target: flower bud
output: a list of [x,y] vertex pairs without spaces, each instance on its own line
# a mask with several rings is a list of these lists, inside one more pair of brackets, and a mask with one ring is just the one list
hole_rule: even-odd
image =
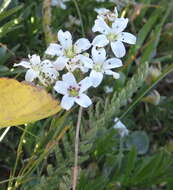
[[142,101],[145,102],[150,103],[154,105],[158,105],[160,102],[160,95],[158,91],[157,90],[153,90],[148,96],[144,97]]
[[153,84],[153,81],[155,81],[161,73],[161,68],[160,67],[152,66],[150,68],[149,66],[149,71],[148,75],[146,79],[146,82],[149,86],[152,82]]

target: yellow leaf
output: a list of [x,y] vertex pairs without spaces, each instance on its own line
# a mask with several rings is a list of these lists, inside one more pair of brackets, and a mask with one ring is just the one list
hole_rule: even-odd
[[3,127],[19,125],[36,121],[50,116],[60,111],[61,108],[58,101],[53,99],[50,94],[49,94],[42,88],[26,83],[22,83],[17,81],[17,80],[5,78],[0,78],[0,127]]

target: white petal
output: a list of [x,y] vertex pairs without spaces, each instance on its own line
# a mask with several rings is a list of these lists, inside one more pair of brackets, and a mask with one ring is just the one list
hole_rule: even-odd
[[118,17],[118,11],[116,7],[115,6],[114,11],[115,17]]
[[84,55],[80,54],[79,56],[78,54],[78,57],[81,63],[84,64],[84,67],[91,68],[93,68],[93,63],[92,59],[91,59],[88,57]]
[[57,4],[57,0],[51,0],[51,6],[56,6]]
[[44,66],[47,67],[51,67],[52,66],[52,62],[48,59],[46,59],[41,62],[41,63],[43,66],[44,68]]
[[112,23],[112,27],[115,33],[117,34],[121,32],[126,28],[128,23],[128,19],[126,18],[117,18],[113,24]]
[[55,91],[58,93],[65,95],[69,92],[67,92],[68,84],[66,82],[62,81],[57,81],[54,87]]
[[53,62],[53,65],[55,68],[56,69],[59,71],[63,70],[68,61],[68,58],[64,57],[59,57],[56,59],[57,60]]
[[88,77],[84,78],[84,79],[80,81],[79,86],[80,84],[80,91],[81,93],[85,91],[92,86],[92,83],[90,77]]
[[117,42],[112,42],[111,44],[111,48],[116,57],[120,58],[124,56],[126,52],[125,48],[122,42],[120,41],[115,41]]
[[59,7],[65,10],[67,7],[63,2],[58,3],[60,4]]
[[110,28],[102,18],[99,18],[95,20],[95,23],[92,29],[93,32],[99,32],[103,34],[107,34],[110,30]]
[[26,72],[25,76],[25,80],[29,82],[31,82],[36,78],[37,78],[39,73],[34,71],[35,70],[30,69]]
[[80,94],[79,97],[76,97],[75,100],[76,103],[85,108],[86,108],[92,104],[92,102],[90,98],[86,95],[84,94]]
[[77,55],[75,56],[69,60],[70,64],[77,64],[78,63],[80,59],[79,60],[79,55]]
[[40,70],[45,70],[50,68],[51,69],[55,69],[51,61],[49,60],[45,60],[41,62],[41,65]]
[[63,55],[63,50],[62,46],[59,45],[55,43],[51,43],[48,47],[46,51],[45,50],[45,54],[53,56],[59,56]]
[[120,35],[119,39],[124,42],[128,43],[129,44],[135,44],[136,42],[136,38],[133,34],[126,32],[122,32]]
[[51,4],[52,6],[56,6],[61,8],[65,10],[66,9],[66,5],[64,4],[62,0],[51,0]]
[[39,56],[35,54],[31,56],[29,54],[29,57],[31,64],[35,65],[39,65],[41,63],[40,56]]
[[66,67],[69,72],[74,72],[78,67],[79,69],[79,65],[72,63],[68,64],[67,63]]
[[114,77],[112,78],[119,79],[120,78],[120,74],[116,72],[114,72],[110,70],[105,70],[105,74],[108,75],[112,75]]
[[105,8],[95,8],[94,11],[101,15],[104,14],[106,14],[110,12],[111,11]]
[[54,68],[43,68],[42,73],[43,71],[46,75],[47,76],[52,79],[56,79],[59,74]]
[[64,81],[70,85],[72,85],[77,84],[76,80],[73,74],[69,72],[67,74],[63,74],[62,78],[63,80]]
[[72,37],[70,32],[68,31],[64,32],[61,30],[59,30],[58,35],[58,39],[60,42],[60,43],[64,49],[67,49],[72,47]]
[[112,127],[118,130],[120,135],[121,135],[121,137],[127,136],[129,132],[125,125],[117,118],[115,118],[114,122],[115,120],[115,125]]
[[89,49],[91,46],[91,44],[88,39],[84,38],[79,38],[81,39],[77,40],[75,44],[74,43],[75,52],[78,54],[84,51]]
[[103,63],[106,59],[106,52],[104,48],[100,48],[96,49],[94,46],[92,49],[92,57],[95,63]]
[[21,66],[25,68],[31,68],[31,66],[30,62],[24,61],[22,61],[18,64],[14,64],[14,66]]
[[104,69],[111,69],[115,68],[123,66],[122,65],[122,61],[120,59],[116,58],[110,58],[112,59],[108,59],[104,64]]
[[106,37],[106,36],[102,34],[97,36],[93,39],[92,45],[98,47],[102,47],[106,46],[109,42],[109,41]]
[[61,101],[61,105],[64,109],[69,110],[74,104],[75,98],[71,97],[70,97],[67,95],[63,96],[63,97]]
[[79,67],[80,69],[83,73],[86,73],[90,70],[86,67],[82,66]]
[[95,87],[99,86],[103,79],[103,74],[99,72],[97,72],[93,70],[92,70],[90,74],[91,82],[92,82],[92,86]]

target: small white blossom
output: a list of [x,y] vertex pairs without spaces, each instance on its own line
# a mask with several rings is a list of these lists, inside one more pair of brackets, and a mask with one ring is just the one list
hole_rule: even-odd
[[52,84],[56,79],[58,75],[58,73],[54,68],[51,62],[52,61],[47,60],[41,61],[40,56],[39,56],[35,54],[31,56],[29,54],[28,58],[29,56],[29,61],[22,61],[18,64],[14,64],[14,66],[21,66],[27,69],[28,69],[25,76],[25,80],[29,82],[33,82],[37,77],[39,79],[41,83],[47,86],[48,84]]
[[80,24],[80,20],[75,17],[71,15],[69,15],[68,20],[65,24],[65,27],[69,28],[75,25],[79,26]]
[[65,3],[66,2],[70,1],[68,0],[52,0],[51,3],[52,6],[56,6],[61,8],[62,9],[66,9],[67,7]]
[[54,87],[54,88],[56,91],[57,92],[63,95],[64,95],[61,102],[61,106],[65,109],[68,110],[73,106],[75,102],[81,106],[85,108],[91,105],[92,103],[91,99],[85,94],[84,93],[88,88],[92,86],[92,85],[91,81],[89,77],[84,78],[83,80],[78,83],[77,83],[75,78],[73,74],[69,72],[69,73],[63,75],[62,77],[62,81],[57,81]]
[[90,61],[89,54],[87,53],[85,53],[77,56],[78,62],[77,68],[79,68],[83,73],[87,73],[89,70],[89,68],[85,66],[85,62],[88,61]]
[[115,21],[115,20],[118,16],[118,12],[116,7],[115,7],[113,12],[108,9],[104,8],[97,8],[94,10],[98,13],[97,18],[101,18],[107,23]]
[[78,55],[82,55],[81,53],[87,50],[91,47],[91,45],[88,39],[84,38],[81,38],[74,43],[74,45],[73,45],[71,33],[68,31],[64,32],[61,30],[59,30],[58,35],[58,39],[60,43],[61,44],[52,43],[50,44],[45,53],[52,56],[58,56],[58,57],[53,64],[57,70],[63,70],[65,66],[69,72],[70,71],[73,72],[77,67],[78,69],[78,63],[80,60],[80,56]]
[[87,57],[81,57],[81,59],[86,67],[90,69],[91,69],[90,75],[89,75],[93,84],[93,87],[97,87],[102,81],[103,80],[103,76],[104,74],[108,75],[112,75],[115,79],[118,79],[119,78],[119,74],[116,72],[112,71],[112,69],[117,68],[122,66],[122,62],[121,60],[117,58],[113,58],[109,59],[106,60],[106,52],[104,48],[101,48],[97,50],[94,46],[92,49],[92,59],[91,59]]
[[56,82],[54,81],[56,81],[59,74],[56,70],[52,65],[53,64],[49,62],[47,66],[48,67],[43,67],[40,73],[39,78],[40,82],[45,86],[49,86],[54,83]]
[[115,123],[114,128],[117,129],[121,137],[123,137],[127,136],[129,132],[125,125],[117,118],[115,118],[114,121]]
[[105,92],[108,94],[113,92],[113,87],[107,85],[107,86],[104,87]]
[[130,44],[135,44],[136,42],[136,37],[132,34],[127,32],[123,32],[126,27],[127,27],[128,19],[126,18],[118,18],[113,22],[111,27],[107,25],[103,18],[99,18],[95,20],[95,24],[93,28],[92,27],[93,32],[100,32],[101,34],[95,37],[92,43],[94,46],[99,47],[103,47],[109,44],[110,42],[111,48],[116,57],[120,58],[124,56],[126,52],[123,42]]

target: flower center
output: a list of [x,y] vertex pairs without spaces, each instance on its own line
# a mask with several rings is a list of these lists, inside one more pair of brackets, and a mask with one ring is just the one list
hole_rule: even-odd
[[41,66],[38,64],[33,65],[31,66],[34,71],[40,71],[41,70]]
[[69,96],[74,97],[80,96],[79,95],[80,87],[69,86],[68,91]]
[[68,58],[72,59],[75,55],[74,50],[73,52],[73,48],[69,48],[65,50],[64,55]]
[[102,72],[103,65],[99,63],[95,64],[94,63],[93,69],[97,72]]
[[115,41],[116,41],[117,37],[117,35],[113,33],[109,33],[107,36],[107,39],[112,42]]

